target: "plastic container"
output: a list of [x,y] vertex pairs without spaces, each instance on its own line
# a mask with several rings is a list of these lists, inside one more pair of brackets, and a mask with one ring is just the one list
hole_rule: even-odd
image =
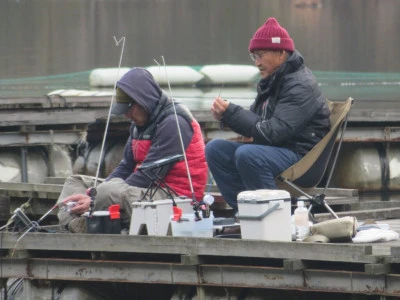
[[90,217],[88,213],[83,214],[86,218],[87,229],[87,233],[98,234],[121,234],[121,227],[120,218],[110,219],[110,211],[94,211]]
[[206,237],[213,238],[213,223],[214,217],[212,212],[210,212],[210,218],[204,218],[196,222],[194,213],[186,214],[182,214],[181,221],[174,221],[171,216],[171,221],[172,235],[175,236],[198,237]]
[[301,241],[306,238],[309,234],[309,220],[308,211],[306,207],[304,205],[304,201],[298,201],[297,203],[297,207],[294,212],[294,219],[296,230],[296,239],[297,241]]
[[[173,205],[171,199],[164,199],[166,200],[144,201],[132,202],[132,214],[129,235],[139,235],[143,227],[145,226],[148,235],[161,236],[167,236],[169,232],[170,220],[171,213],[173,212]],[[174,200],[179,208],[181,208],[183,213],[188,213],[193,211],[193,208],[191,204],[192,200],[190,199],[177,199]]]
[[291,241],[291,200],[290,195],[287,191],[281,190],[256,190],[252,191],[245,191],[238,194],[238,208],[242,239],[253,239],[273,241]]

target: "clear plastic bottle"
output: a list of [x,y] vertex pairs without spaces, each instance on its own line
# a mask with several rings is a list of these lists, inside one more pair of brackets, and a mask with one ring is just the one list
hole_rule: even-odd
[[298,201],[297,203],[297,207],[294,212],[294,218],[296,229],[296,239],[297,241],[301,241],[309,235],[309,220],[308,211],[306,207],[304,205],[304,201]]

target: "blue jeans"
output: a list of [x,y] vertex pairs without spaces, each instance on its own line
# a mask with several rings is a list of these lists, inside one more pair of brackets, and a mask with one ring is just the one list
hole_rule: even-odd
[[226,202],[237,212],[237,197],[238,193],[248,190],[265,189],[277,189],[274,178],[303,157],[303,156],[285,148],[270,146],[251,144],[246,144],[220,139],[215,139],[207,143],[206,148],[206,157],[209,168],[220,191]]

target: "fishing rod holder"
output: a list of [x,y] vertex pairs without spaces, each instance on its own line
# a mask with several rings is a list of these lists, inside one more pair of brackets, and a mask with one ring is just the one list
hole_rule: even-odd
[[[165,236],[171,234],[171,228],[170,224],[172,212],[171,208],[179,206],[183,213],[190,213],[193,211],[192,200],[186,197],[179,196],[178,193],[165,182],[165,176],[174,163],[181,161],[185,158],[182,154],[177,154],[147,164],[143,164],[136,169],[141,172],[151,181],[144,195],[141,200],[132,203],[132,215],[129,233],[131,235],[138,235],[143,234],[159,236]],[[158,200],[153,200],[154,194],[160,189],[168,195],[168,199]]]

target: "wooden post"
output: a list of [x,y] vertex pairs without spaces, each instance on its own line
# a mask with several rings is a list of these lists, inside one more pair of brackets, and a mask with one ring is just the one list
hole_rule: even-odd
[[10,200],[9,196],[0,195],[0,222],[7,221],[10,217]]

